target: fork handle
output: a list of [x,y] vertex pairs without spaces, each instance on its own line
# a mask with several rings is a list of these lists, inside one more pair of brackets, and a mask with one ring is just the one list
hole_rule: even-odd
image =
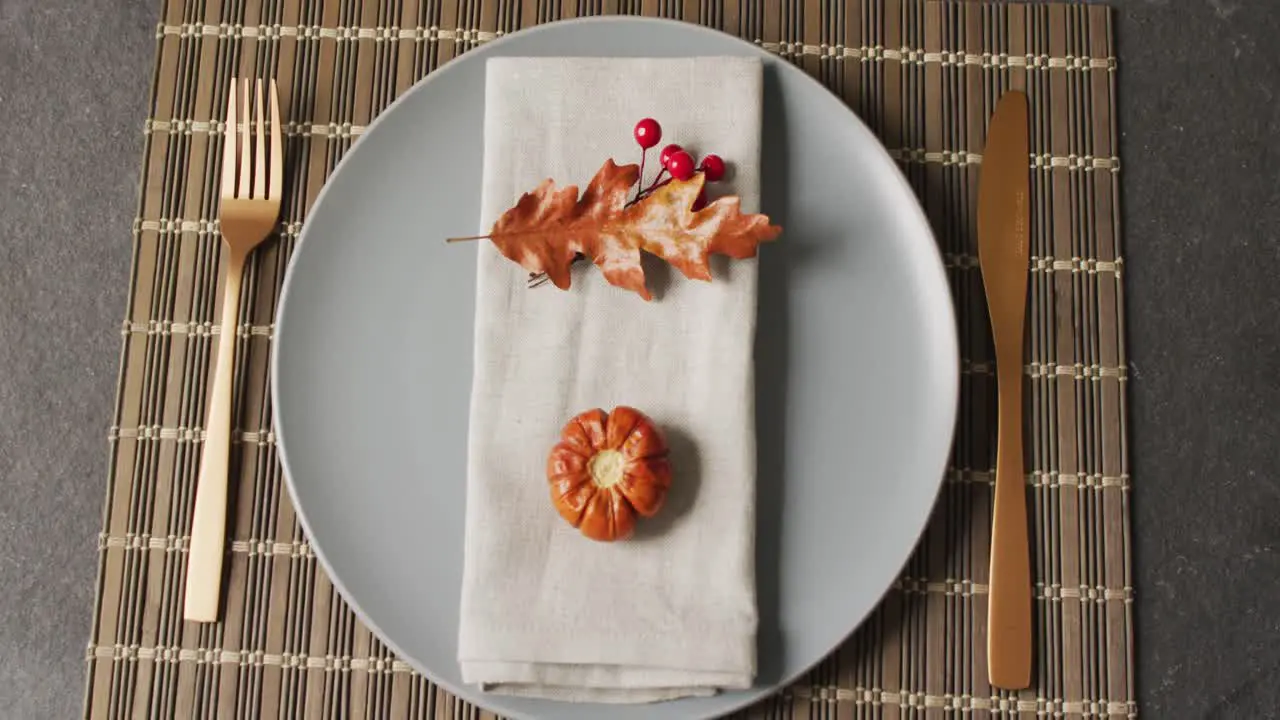
[[207,410],[202,454],[198,478],[188,558],[184,603],[184,619],[199,622],[214,622],[218,614],[225,540],[235,351],[241,284],[245,257],[223,246],[228,258],[220,323],[220,334]]
[[990,684],[1003,689],[1023,689],[1030,685],[1032,657],[1031,583],[1030,574],[1026,487],[1023,462],[1022,413],[1022,350],[1020,342],[997,356],[998,398],[998,436],[991,553],[988,619],[988,659]]

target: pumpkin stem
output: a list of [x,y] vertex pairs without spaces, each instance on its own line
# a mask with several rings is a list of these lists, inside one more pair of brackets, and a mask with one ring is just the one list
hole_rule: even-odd
[[622,480],[625,459],[620,451],[607,449],[598,452],[588,461],[588,470],[595,484],[602,488],[608,488]]

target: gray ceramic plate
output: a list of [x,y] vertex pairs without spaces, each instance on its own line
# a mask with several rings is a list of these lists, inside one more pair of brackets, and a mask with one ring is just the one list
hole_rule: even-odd
[[[276,424],[289,487],[320,561],[351,606],[402,658],[458,696],[516,717],[601,718],[710,717],[759,699],[823,658],[869,614],[901,568],[925,525],[942,479],[957,411],[958,363],[953,311],[944,270],[924,215],[899,171],[873,135],[840,101],[799,70],[745,42],[695,26],[655,20],[612,18],[551,24],[484,45],[432,74],[380,116],[331,177],[305,226],[288,275],[278,319],[273,372]],[[472,232],[479,216],[485,59],[501,55],[618,56],[758,55],[766,59],[764,209],[785,228],[781,241],[763,248],[757,349],[759,466],[758,588],[761,617],[758,689],[660,705],[602,708],[490,696],[461,684],[455,656],[461,579],[466,435],[472,352],[474,249],[442,243],[444,237]]]

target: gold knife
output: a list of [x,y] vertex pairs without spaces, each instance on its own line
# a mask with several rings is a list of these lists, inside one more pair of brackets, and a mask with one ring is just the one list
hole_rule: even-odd
[[1002,689],[1021,689],[1030,686],[1032,657],[1031,594],[1026,489],[1023,463],[1022,416],[1023,353],[1029,262],[1029,170],[1028,99],[1022,92],[1008,92],[1001,98],[989,125],[981,170],[978,205],[979,262],[990,313],[995,350],[998,391],[998,435],[989,590],[988,627],[989,682]]

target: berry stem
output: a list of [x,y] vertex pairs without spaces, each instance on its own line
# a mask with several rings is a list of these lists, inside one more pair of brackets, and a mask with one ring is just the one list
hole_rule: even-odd
[[636,196],[633,202],[638,201],[642,193],[641,187],[643,183],[645,166],[645,162],[647,157],[647,148],[642,148],[642,155],[640,165],[639,174],[636,185],[637,191]]
[[670,179],[662,180],[663,176],[667,171],[662,168],[651,184],[643,189],[638,191],[636,197],[624,207],[629,207],[648,197],[654,191],[658,188],[670,182]]
[[[538,272],[536,273],[530,273],[528,278],[527,287],[531,289],[539,287],[549,281],[548,275],[544,272]],[[581,253],[575,253],[571,263],[577,263],[587,257]]]

